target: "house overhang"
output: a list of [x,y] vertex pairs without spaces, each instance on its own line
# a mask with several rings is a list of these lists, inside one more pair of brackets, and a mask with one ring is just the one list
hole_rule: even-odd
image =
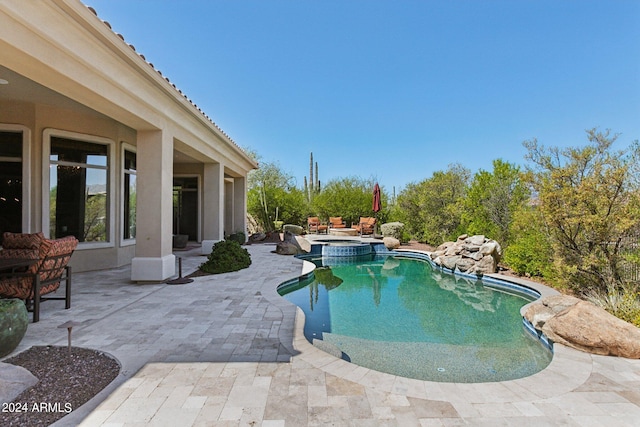
[[8,1],[0,4],[0,79],[4,70],[10,84],[0,86],[0,99],[55,105],[99,113],[138,131],[161,130],[170,132],[176,142],[176,149],[185,150],[189,156],[200,161],[222,162],[241,177],[258,164],[247,155],[218,126],[167,79],[89,9],[77,0],[52,0],[44,2]]

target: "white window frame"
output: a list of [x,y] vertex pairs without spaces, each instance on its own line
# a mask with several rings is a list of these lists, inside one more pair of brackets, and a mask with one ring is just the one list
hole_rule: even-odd
[[31,175],[30,171],[31,159],[31,131],[28,127],[21,125],[0,123],[0,131],[22,133],[22,219],[22,233],[32,233],[31,218]]
[[108,241],[104,242],[79,242],[77,250],[115,247],[115,202],[114,204],[116,190],[114,169],[115,149],[116,143],[110,138],[55,129],[51,128],[46,128],[43,133],[42,174],[42,231],[46,237],[50,238],[50,222],[49,218],[50,206],[49,193],[50,195],[50,162],[51,138],[56,137],[80,141],[80,142],[95,143],[107,146],[107,184],[108,222],[107,226],[108,232]]
[[[125,202],[124,179],[126,173],[125,170],[125,151],[136,153],[136,166],[137,164],[137,147],[122,141],[120,153],[121,159],[120,164],[121,176],[120,203],[119,205],[121,213],[120,220],[120,228],[119,239],[121,247],[131,246],[136,244],[136,238],[124,238],[124,230],[125,216],[129,214],[124,211]],[[136,179],[136,193],[137,191],[137,178]]]

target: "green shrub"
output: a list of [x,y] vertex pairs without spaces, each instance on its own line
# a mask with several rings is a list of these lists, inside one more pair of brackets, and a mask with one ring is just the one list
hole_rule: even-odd
[[208,273],[215,274],[236,271],[249,267],[251,264],[251,259],[247,250],[243,248],[237,241],[231,240],[225,240],[215,243],[207,261],[200,266],[200,270]]
[[283,227],[283,232],[289,232],[296,235],[302,235],[304,231],[303,227],[297,225],[291,224],[285,224]]
[[384,237],[392,237],[402,241],[403,239],[404,224],[400,222],[392,222],[386,223],[381,225],[381,232]]
[[600,290],[592,290],[587,293],[587,299],[594,304],[601,307],[613,315],[640,328],[640,293],[637,287],[631,286],[626,286],[621,289],[616,289],[610,285],[606,293]]
[[544,236],[532,234],[516,238],[514,242],[504,250],[503,260],[516,274],[527,276],[550,277],[553,267],[552,257],[549,251],[545,251],[545,246],[546,242]]
[[524,207],[515,213],[514,220],[508,232],[512,237],[510,244],[505,248],[502,260],[516,273],[520,275],[541,277],[555,282],[556,270],[553,260],[554,260],[552,242],[548,234],[544,232],[545,228],[539,211],[534,207]]
[[241,245],[245,243],[246,241],[246,236],[244,232],[237,232],[228,236],[228,240],[231,240],[236,242],[240,244]]

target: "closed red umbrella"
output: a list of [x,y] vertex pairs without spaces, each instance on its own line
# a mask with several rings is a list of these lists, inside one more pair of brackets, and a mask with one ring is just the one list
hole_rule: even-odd
[[373,193],[373,197],[372,210],[373,210],[375,214],[376,222],[374,226],[374,235],[375,237],[377,226],[377,214],[381,209],[381,192],[378,183],[376,183],[374,187]]
[[372,210],[377,213],[381,210],[381,192],[378,183],[376,183],[374,187],[373,194],[373,199]]

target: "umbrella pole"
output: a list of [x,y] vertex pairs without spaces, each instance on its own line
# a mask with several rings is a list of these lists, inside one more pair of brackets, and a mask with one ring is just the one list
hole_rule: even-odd
[[377,210],[374,214],[375,219],[374,228],[373,238],[376,238],[377,236],[377,228],[378,224],[377,219]]

